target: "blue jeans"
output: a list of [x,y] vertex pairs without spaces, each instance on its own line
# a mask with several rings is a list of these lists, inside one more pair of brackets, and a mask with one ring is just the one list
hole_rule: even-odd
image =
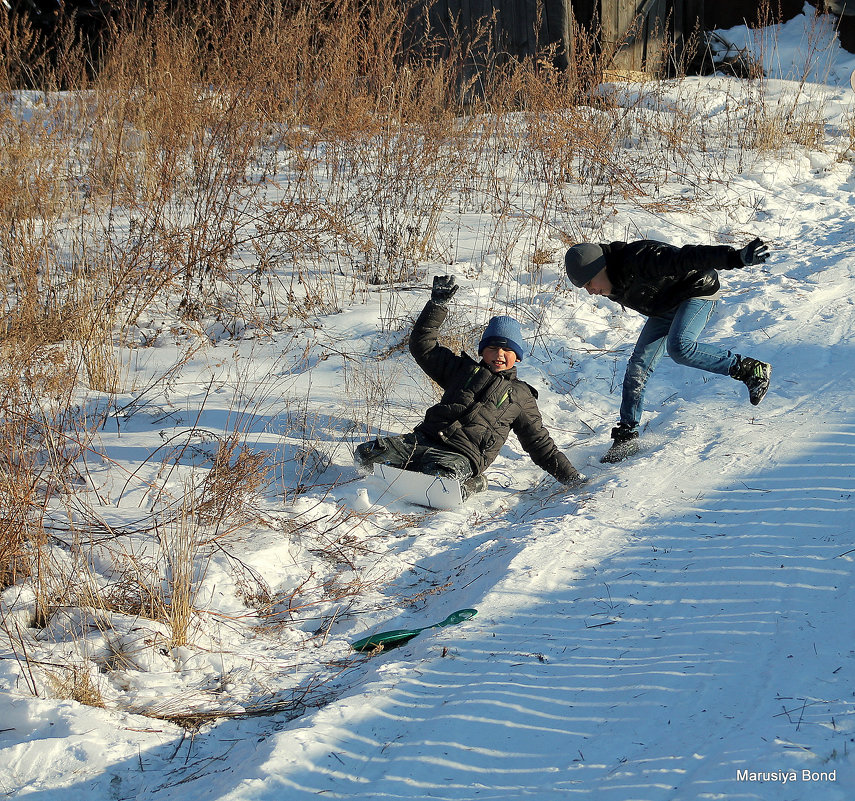
[[731,351],[697,342],[698,338],[711,317],[715,307],[715,301],[702,298],[692,298],[681,303],[676,309],[661,316],[648,318],[639,336],[625,373],[620,414],[620,423],[634,430],[639,424],[642,412],[646,384],[666,350],[674,362],[717,374],[728,375],[732,366],[737,363],[737,355]]

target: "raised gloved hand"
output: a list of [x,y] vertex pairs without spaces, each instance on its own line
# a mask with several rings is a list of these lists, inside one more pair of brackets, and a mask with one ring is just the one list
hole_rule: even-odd
[[455,281],[455,276],[435,276],[433,280],[433,284],[431,296],[431,300],[438,305],[445,306],[449,303],[459,288]]
[[738,252],[741,261],[744,266],[750,266],[765,263],[770,254],[768,246],[760,238],[756,238]]

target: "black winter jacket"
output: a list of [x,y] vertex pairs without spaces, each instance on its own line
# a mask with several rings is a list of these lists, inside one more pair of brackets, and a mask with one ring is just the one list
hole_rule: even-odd
[[560,452],[543,424],[536,400],[538,394],[531,386],[516,378],[516,368],[497,373],[463,353],[458,355],[438,344],[438,330],[448,314],[446,308],[429,301],[417,319],[410,338],[410,350],[419,365],[444,391],[440,402],[427,410],[424,421],[415,429],[445,447],[468,457],[476,475],[481,473],[496,459],[511,430],[515,433],[523,447],[537,465],[564,484],[578,478],[577,471],[565,456]]
[[617,242],[601,245],[605,256],[607,274],[613,286],[611,299],[646,316],[657,316],[672,310],[686,299],[713,295],[721,288],[716,270],[743,268],[737,249],[727,246],[690,245],[679,247],[651,240],[642,240],[629,243]]

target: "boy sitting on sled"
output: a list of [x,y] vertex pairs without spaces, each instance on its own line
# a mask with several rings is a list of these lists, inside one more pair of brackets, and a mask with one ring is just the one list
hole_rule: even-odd
[[378,438],[356,447],[355,460],[358,467],[369,468],[378,463],[461,481],[464,497],[487,488],[483,472],[495,460],[512,430],[534,462],[565,486],[576,487],[585,479],[558,449],[544,425],[537,404],[537,391],[516,377],[516,364],[523,357],[521,328],[516,319],[506,316],[492,317],[478,347],[479,363],[464,353],[458,355],[438,344],[438,332],[448,313],[447,306],[458,288],[452,276],[435,276],[430,299],[416,321],[410,339],[410,350],[419,365],[444,391],[440,402],[428,409],[422,422],[410,434]]

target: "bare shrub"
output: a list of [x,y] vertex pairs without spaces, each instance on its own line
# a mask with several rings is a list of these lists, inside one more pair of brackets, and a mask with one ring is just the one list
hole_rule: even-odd
[[[30,574],[46,541],[45,520],[48,505],[65,484],[85,437],[79,438],[75,424],[67,415],[67,392],[73,381],[73,369],[62,349],[37,348],[13,341],[0,343],[0,586],[4,586]],[[66,436],[65,431],[75,431],[72,440]]]
[[89,664],[64,666],[46,671],[46,676],[54,697],[73,700],[79,703],[95,707],[105,707],[103,697],[92,676]]
[[270,480],[268,475],[267,454],[253,451],[243,443],[240,434],[234,432],[220,442],[210,467],[203,479],[195,512],[201,519],[213,522],[245,518],[248,507]]
[[[158,535],[164,558],[163,616],[171,634],[170,646],[184,646],[190,641],[192,619],[196,613],[195,603],[196,593],[204,571],[204,564],[200,564],[202,535],[195,509],[184,509],[176,518],[160,528]],[[186,497],[193,498],[189,492]]]

